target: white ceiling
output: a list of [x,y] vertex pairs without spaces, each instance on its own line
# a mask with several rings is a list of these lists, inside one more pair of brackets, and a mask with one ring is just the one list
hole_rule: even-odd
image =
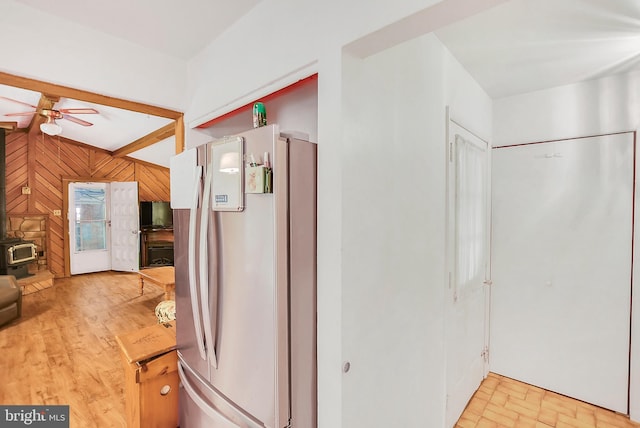
[[640,0],[511,0],[484,12],[435,32],[439,38],[492,98],[498,98],[605,76],[605,75],[638,69],[640,62]]
[[187,60],[195,55],[237,20],[258,4],[260,0],[112,0],[105,1],[65,0],[46,1],[40,0],[15,0],[18,2],[87,27],[169,55]]
[[[484,12],[440,30],[435,33],[493,99],[637,69],[640,64],[640,0],[510,0]],[[164,0],[113,0],[109,1],[57,0],[53,2],[37,0],[15,0],[25,5],[59,17],[64,20],[106,33],[186,61],[257,4],[261,0],[183,0],[179,2]],[[63,129],[62,136],[108,150],[115,150],[163,126],[169,120],[128,111],[62,98],[54,108],[94,107],[99,111],[98,115],[77,115],[82,119],[95,123],[90,127],[82,127],[65,119],[59,122]],[[165,166],[174,149],[175,139],[171,138],[129,156]],[[0,95],[36,106],[41,94],[0,85]],[[26,106],[0,100],[0,121],[10,120],[3,114],[31,109]]]

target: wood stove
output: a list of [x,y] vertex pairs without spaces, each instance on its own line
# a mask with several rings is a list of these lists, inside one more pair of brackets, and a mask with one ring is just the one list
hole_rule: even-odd
[[12,239],[4,239],[0,241],[0,274],[5,275],[13,275],[17,278],[22,278],[29,275],[28,268],[29,264],[37,259],[36,245],[32,242],[23,240],[18,238]]

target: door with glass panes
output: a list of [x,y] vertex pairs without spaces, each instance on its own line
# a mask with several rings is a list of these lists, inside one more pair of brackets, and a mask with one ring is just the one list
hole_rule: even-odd
[[108,182],[94,183],[84,183],[76,182],[69,184],[69,224],[70,274],[77,274],[110,270],[134,271],[138,269],[139,261],[139,241],[138,234],[139,224],[137,182],[124,183]]

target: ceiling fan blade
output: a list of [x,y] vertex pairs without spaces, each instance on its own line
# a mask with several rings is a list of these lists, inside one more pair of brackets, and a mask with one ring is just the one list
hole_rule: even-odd
[[66,119],[70,121],[78,124],[84,126],[92,126],[93,124],[89,122],[83,120],[69,115],[63,114],[63,119]]
[[34,109],[37,109],[37,107],[30,104],[9,98],[1,96],[0,95],[0,99],[12,102],[26,106],[30,107]]
[[62,113],[69,114],[96,114],[100,113],[96,110],[92,108],[73,108],[69,109],[60,109],[58,110]]
[[12,113],[4,114],[3,116],[13,117],[14,116],[30,116],[35,114],[37,112],[33,111],[35,112],[26,112]]

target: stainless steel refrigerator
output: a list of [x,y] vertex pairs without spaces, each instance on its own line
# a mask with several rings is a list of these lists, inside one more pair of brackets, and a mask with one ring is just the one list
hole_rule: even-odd
[[176,275],[177,335],[180,382],[180,428],[283,427],[313,428],[317,425],[316,396],[316,144],[280,135],[277,125],[270,125],[214,141],[175,156],[171,160],[171,188],[174,219],[174,262]]

